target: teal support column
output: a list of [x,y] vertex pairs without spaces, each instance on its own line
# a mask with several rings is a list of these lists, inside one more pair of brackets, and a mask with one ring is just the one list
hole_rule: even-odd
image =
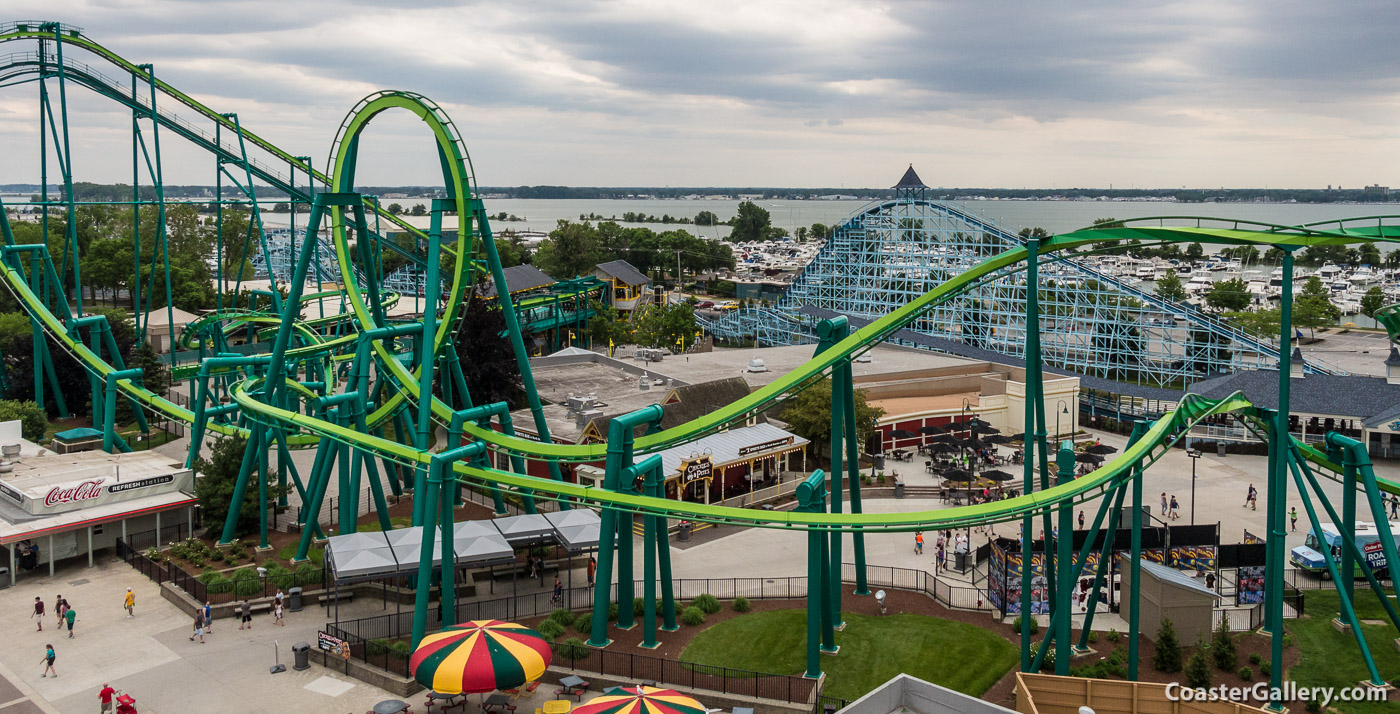
[[[658,544],[655,534],[659,528],[660,515],[648,514],[643,517],[644,521],[643,588],[644,609],[643,618],[643,640],[641,647],[648,649],[654,649],[660,645],[657,636],[656,588]],[[654,454],[635,466],[624,471],[625,476],[631,476],[633,483],[639,475],[643,480],[644,492],[648,495],[652,495],[661,481],[662,474],[661,456]],[[624,605],[620,602],[619,609]]]
[[[857,449],[859,445],[855,406],[853,370],[850,359],[844,359],[841,365],[844,381],[852,388],[845,403],[845,440],[847,452],[847,480],[850,492],[850,511],[854,514],[863,512],[861,500],[861,490]],[[851,535],[854,554],[855,576],[855,585],[854,594],[864,596],[870,594],[867,582],[866,561],[863,532],[857,528]],[[841,580],[839,570],[837,576],[838,588]]]
[[[1120,485],[1113,496],[1114,500],[1107,530],[1100,532],[1097,518],[1088,536],[1091,543],[1096,534],[1103,538],[1094,580],[1089,597],[1085,620],[1081,628],[1081,636],[1075,651],[1082,653],[1088,650],[1088,641],[1103,586],[1107,584],[1106,579],[1112,565],[1113,547],[1120,520],[1121,508],[1128,489]],[[1111,496],[1107,494],[1103,497],[1107,499]]]
[[[426,633],[427,617],[430,605],[430,584],[432,578],[435,540],[441,544],[441,593],[442,621],[444,625],[455,621],[455,598],[451,595],[455,590],[452,512],[449,505],[442,509],[440,496],[446,493],[444,485],[452,483],[447,476],[455,462],[475,457],[486,451],[483,441],[469,444],[434,454],[428,466],[429,472],[422,495],[425,502],[420,553],[412,630],[412,644],[415,649]],[[438,510],[442,510],[442,525],[438,529]]]
[[[1142,533],[1142,512],[1143,468],[1140,460],[1134,467],[1132,478],[1132,507],[1129,574],[1131,585],[1131,597],[1129,603],[1128,672],[1130,681],[1138,681],[1138,672],[1140,625],[1140,600]],[[1146,434],[1148,427],[1145,422],[1140,421],[1135,424],[1128,444],[1134,444]]]
[[[1356,465],[1344,457],[1342,503],[1343,511],[1340,534],[1354,534],[1356,530]],[[1342,598],[1344,602],[1354,602],[1354,579],[1355,565],[1351,548],[1342,547],[1341,549],[1339,570],[1346,575],[1334,581],[1343,589]],[[1306,498],[1301,482],[1297,482],[1300,493]],[[1296,449],[1289,448],[1290,456],[1296,458]],[[1343,540],[1351,540],[1354,544],[1354,538],[1343,538]],[[1295,482],[1298,481],[1295,465]],[[1377,524],[1384,524],[1388,521],[1381,521]],[[1313,532],[1321,534],[1320,529]]]
[[[425,282],[425,298],[422,319],[422,330],[419,342],[419,373],[416,448],[427,451],[431,434],[431,408],[433,397],[433,380],[435,359],[434,344],[437,327],[437,311],[441,298],[441,278],[440,273],[442,218],[445,211],[458,209],[453,199],[433,199],[428,238],[428,252]],[[420,491],[415,491],[413,514],[415,525],[425,516],[424,507],[417,495]],[[426,474],[420,465],[416,470],[416,483],[420,485],[426,482]],[[465,220],[465,216],[459,213],[458,220]]]
[[310,545],[313,539],[313,531],[319,534],[319,513],[327,490],[330,473],[336,454],[336,448],[331,440],[323,438],[317,447],[317,452],[308,479],[308,489],[311,497],[302,507],[303,528],[297,550],[292,562],[306,562]]
[[236,535],[237,522],[251,473],[257,461],[256,455],[263,429],[252,429],[249,437],[231,499],[223,530],[218,545],[226,545],[232,541]]
[[[1025,496],[1035,492],[1034,467],[1037,443],[1034,437],[1036,422],[1036,411],[1030,394],[1032,369],[1039,366],[1038,290],[1034,287],[1038,284],[1038,239],[1032,237],[1026,241],[1027,254],[1026,345],[1027,349],[1023,425],[1023,486]],[[1020,613],[1023,625],[1020,629],[1021,659],[1021,671],[1030,672],[1032,663],[1030,653],[1030,627],[1024,626],[1033,616],[1032,581],[1034,532],[1032,515],[1028,512],[1022,519],[1022,549]]]
[[[847,402],[852,399],[852,384],[847,380],[849,359],[841,359],[833,366],[831,375],[830,484],[830,513],[842,513],[843,461],[846,451],[846,436]],[[842,532],[834,528],[828,535],[830,542],[828,549],[829,570],[833,572],[832,579],[825,584],[831,591],[833,626],[840,630],[844,625],[841,613]],[[834,346],[850,334],[849,324],[844,316],[819,322],[817,329],[819,341],[814,354],[819,355]]]
[[[1058,534],[1055,538],[1056,556],[1059,565],[1057,571],[1059,579],[1059,599],[1051,602],[1052,607],[1061,611],[1055,628],[1056,646],[1055,675],[1067,676],[1073,653],[1071,634],[1073,607],[1070,596],[1077,573],[1076,563],[1072,560],[1071,551],[1073,536],[1073,504],[1066,500],[1058,507],[1059,515]],[[1058,470],[1058,484],[1063,485],[1072,482],[1075,476],[1075,455],[1072,442],[1067,440],[1061,443],[1056,459]]]
[[[1278,380],[1278,405],[1272,437],[1273,457],[1268,503],[1273,528],[1266,542],[1269,558],[1267,564],[1265,589],[1267,621],[1271,628],[1271,659],[1275,662],[1283,662],[1283,572],[1285,560],[1285,533],[1288,473],[1285,445],[1289,443],[1291,360],[1294,255],[1291,247],[1285,247],[1281,269],[1279,361]],[[1282,710],[1282,700],[1273,697],[1282,687],[1283,666],[1271,669],[1270,680],[1271,701],[1268,706],[1271,710]]]
[[[1329,445],[1341,449],[1344,453],[1344,458],[1351,459],[1364,486],[1373,519],[1378,525],[1388,523],[1383,497],[1379,489],[1371,460],[1364,444],[1354,439],[1330,432],[1326,437]],[[1400,563],[1400,556],[1394,536],[1388,528],[1378,528],[1378,538],[1387,562],[1392,569],[1392,587],[1396,596],[1400,601],[1400,579],[1393,577],[1394,573],[1395,563]],[[1371,576],[1372,587],[1377,591],[1379,599],[1388,606],[1388,612],[1391,610],[1389,600],[1384,594],[1378,582]],[[1390,611],[1392,619],[1400,630],[1400,616]]]
[[135,380],[139,382],[143,376],[143,371],[139,369],[130,369],[111,372],[106,375],[106,393],[103,437],[104,435],[103,449],[110,453],[119,445],[122,451],[130,451],[130,449],[116,432],[115,419],[115,410],[118,397],[117,384],[118,380]]
[[[662,616],[663,621],[661,627],[663,631],[673,632],[679,629],[676,618],[669,544],[667,537],[667,519],[663,516],[656,516],[657,520],[654,538],[659,560],[659,575],[661,582]],[[664,498],[664,486],[663,473],[658,469],[655,473],[655,481],[648,490],[648,494],[655,498]]]
[[[806,638],[806,670],[803,677],[816,679],[821,677],[820,648],[822,637],[822,617],[818,614],[823,611],[822,601],[825,590],[820,584],[821,573],[824,563],[821,552],[826,537],[816,528],[809,528],[808,533],[808,572]],[[820,513],[825,511],[825,475],[819,468],[797,487],[795,495],[798,505],[796,511],[810,513]]]

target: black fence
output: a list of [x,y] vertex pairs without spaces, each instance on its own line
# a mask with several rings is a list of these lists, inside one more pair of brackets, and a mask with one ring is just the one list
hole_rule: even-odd
[[[301,587],[305,590],[316,590],[322,588],[322,572],[319,567],[312,573],[285,571],[273,572],[261,577],[248,577],[218,580],[206,583],[173,563],[149,557],[146,550],[136,548],[121,539],[116,540],[116,550],[118,557],[158,584],[170,582],[199,602],[208,602],[214,605],[273,596],[279,589],[285,591],[293,587]],[[249,570],[254,566],[248,565],[239,570]]]

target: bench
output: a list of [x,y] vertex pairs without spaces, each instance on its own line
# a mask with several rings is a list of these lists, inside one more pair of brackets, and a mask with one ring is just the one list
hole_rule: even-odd
[[[515,578],[523,580],[534,578],[539,578],[539,573],[527,576],[525,567],[515,567],[517,568],[492,571],[492,578],[497,581],[508,580]],[[557,575],[560,571],[559,565],[554,565],[546,564],[543,569],[546,576]]]

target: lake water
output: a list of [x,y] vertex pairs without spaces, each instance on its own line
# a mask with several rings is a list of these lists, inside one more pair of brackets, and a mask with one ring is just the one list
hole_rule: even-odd
[[[968,201],[949,203],[1012,231],[1039,226],[1056,233],[1090,226],[1096,219],[1108,217],[1122,219],[1152,216],[1204,216],[1290,225],[1333,219],[1400,213],[1396,204],[1345,204],[1179,203],[1116,201]],[[547,232],[554,229],[561,218],[578,222],[580,215],[620,216],[626,212],[693,218],[699,211],[710,210],[723,221],[737,214],[738,200],[652,200],[488,199],[485,206],[492,215],[503,211],[525,220],[518,222],[492,222],[496,233],[508,228]],[[769,212],[773,225],[789,230],[817,223],[836,226],[864,208],[869,201],[764,200],[756,202]],[[713,238],[727,235],[728,227],[649,223],[645,225],[657,231],[684,229]],[[266,214],[264,221],[270,225],[287,225],[288,214]],[[427,216],[408,219],[414,224],[427,228]],[[425,201],[408,199],[398,201],[406,206]]]

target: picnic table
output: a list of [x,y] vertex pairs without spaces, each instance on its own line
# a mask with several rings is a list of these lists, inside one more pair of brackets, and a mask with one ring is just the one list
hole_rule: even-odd
[[446,711],[452,708],[461,707],[464,709],[467,702],[464,694],[460,693],[453,694],[430,691],[424,707],[430,712],[434,706],[438,707],[440,711]]
[[551,700],[543,703],[542,708],[543,714],[569,714],[572,704],[566,700]]
[[556,690],[556,695],[563,696],[576,697],[581,701],[582,695],[586,692],[590,685],[588,681],[584,680],[576,675],[570,675],[560,680],[561,689]]
[[510,699],[508,694],[498,692],[490,695],[485,699],[482,705],[482,709],[487,712],[513,710],[515,707],[509,704]]

